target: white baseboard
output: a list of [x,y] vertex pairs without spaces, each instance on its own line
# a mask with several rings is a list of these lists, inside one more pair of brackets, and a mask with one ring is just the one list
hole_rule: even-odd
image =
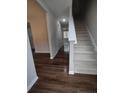
[[51,59],[55,58],[51,56],[50,59]]
[[52,54],[51,56],[50,54],[50,59],[54,59],[55,56],[56,56],[59,51],[61,47],[59,48],[58,49],[54,54],[54,55]]
[[38,79],[38,75],[35,79],[34,77],[34,81],[33,79],[29,86],[27,86],[27,93],[29,91]]
[[69,71],[70,76],[71,75],[74,75],[74,71]]
[[54,59],[54,58],[57,54],[59,50],[60,49],[58,49],[53,56],[50,56],[50,59]]
[[93,36],[89,30],[88,26],[87,25],[87,29],[91,40],[94,47],[95,51],[97,51],[97,46],[95,42],[95,40]]

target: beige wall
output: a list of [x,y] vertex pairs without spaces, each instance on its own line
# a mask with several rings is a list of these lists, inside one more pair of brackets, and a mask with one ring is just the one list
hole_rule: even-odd
[[46,13],[44,9],[35,1],[37,0],[27,0],[27,5],[28,3],[27,8],[27,21],[30,23],[32,31],[34,45],[35,47],[35,51],[38,52],[43,53],[47,53],[45,52],[49,53],[49,48],[48,35],[47,28],[46,17]]
[[36,0],[47,12],[47,17],[48,31],[49,40],[50,54],[50,58],[53,59],[56,55],[63,44],[62,41],[62,32],[58,25],[58,21],[59,19],[58,18],[51,9],[46,3],[45,1],[47,0]]

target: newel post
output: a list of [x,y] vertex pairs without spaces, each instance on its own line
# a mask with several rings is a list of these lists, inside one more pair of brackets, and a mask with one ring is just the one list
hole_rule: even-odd
[[70,41],[69,44],[70,45],[69,48],[70,48],[69,51],[69,74],[74,74],[74,41]]

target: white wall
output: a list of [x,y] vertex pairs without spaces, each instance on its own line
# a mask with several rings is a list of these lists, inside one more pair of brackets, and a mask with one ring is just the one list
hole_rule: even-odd
[[53,59],[57,53],[60,48],[61,48],[62,44],[62,36],[61,32],[62,34],[61,30],[58,29],[58,19],[51,9],[47,6],[46,2],[43,1],[45,0],[37,0],[37,1],[47,12],[47,18],[48,32],[49,43],[50,51],[50,58]]
[[30,42],[29,41],[29,37],[27,36],[28,37],[27,42],[27,91],[30,89],[37,80],[38,79],[35,68],[32,54],[31,49]]
[[51,53],[51,59],[53,59],[57,53],[60,48],[62,44],[61,40],[62,42],[62,39],[61,37],[63,36],[59,37],[61,33],[62,36],[61,31],[58,30],[57,25],[57,20],[53,15],[49,13],[48,16],[48,24],[49,28],[48,26],[50,40],[51,46],[51,50],[52,48]]
[[93,42],[95,45],[96,47],[97,45],[97,0],[92,0],[89,6],[86,16],[86,22],[88,26],[89,31],[92,37]]
[[[63,32],[61,28],[61,25],[59,21],[57,22],[57,28],[58,28],[58,35],[57,35],[59,39],[59,46],[61,47],[64,43],[63,43]],[[58,19],[59,20],[59,19]]]
[[69,8],[72,4],[72,0],[45,0],[45,1],[47,4],[51,9],[54,13],[55,14],[61,18],[62,17],[68,17],[69,15]]

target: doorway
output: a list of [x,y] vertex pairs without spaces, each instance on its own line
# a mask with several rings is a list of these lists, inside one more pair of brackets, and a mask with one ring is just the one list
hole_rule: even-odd
[[[35,47],[35,53],[49,53],[50,49],[49,51],[49,45],[48,34],[47,27],[47,23],[46,16],[47,18],[47,13],[44,9],[44,8],[41,7],[36,0],[27,0],[27,20],[30,24],[29,25],[29,31],[31,27],[31,31],[28,32],[32,32],[33,41],[33,45],[35,45],[31,47]],[[30,36],[30,33],[29,34]]]

